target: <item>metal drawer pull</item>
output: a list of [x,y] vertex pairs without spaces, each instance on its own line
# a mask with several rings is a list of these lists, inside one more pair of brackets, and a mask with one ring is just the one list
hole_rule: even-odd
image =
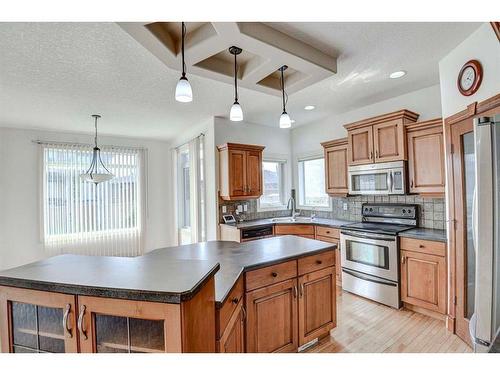
[[320,260],[316,260],[316,264],[321,265],[322,263],[322,261]]
[[425,248],[425,246],[421,244],[420,243],[419,248]]
[[295,285],[294,284],[293,291],[294,298],[297,298],[297,286]]
[[69,304],[67,304],[65,310],[62,323],[63,325],[63,327],[69,338],[72,338],[72,332],[71,328],[68,327],[68,318],[71,311],[71,305]]
[[273,273],[271,274],[273,277],[277,277],[279,275],[275,272],[271,272]]
[[401,259],[401,263],[404,264],[405,262],[405,256],[402,256]]
[[88,338],[87,333],[83,328],[83,319],[86,311],[86,307],[87,306],[83,305],[80,307],[80,311],[78,319],[78,329],[85,340],[89,339]]
[[246,309],[245,309],[243,305],[241,309],[243,313],[243,320],[246,321],[247,315]]
[[300,297],[302,297],[304,293],[304,285],[302,284],[300,284]]

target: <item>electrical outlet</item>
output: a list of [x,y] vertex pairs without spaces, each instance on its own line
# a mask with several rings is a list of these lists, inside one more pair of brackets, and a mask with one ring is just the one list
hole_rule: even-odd
[[222,213],[225,213],[223,214],[227,213],[227,206],[222,206]]
[[348,204],[347,203],[343,203],[343,210],[346,211],[348,210]]
[[243,212],[243,208],[242,205],[238,205],[237,208],[237,209],[239,212]]
[[244,212],[247,212],[248,210],[248,204],[244,204],[243,209]]

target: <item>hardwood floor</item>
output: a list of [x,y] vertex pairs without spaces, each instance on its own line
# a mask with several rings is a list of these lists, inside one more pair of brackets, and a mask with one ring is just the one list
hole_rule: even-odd
[[404,352],[441,353],[468,353],[472,350],[455,335],[448,332],[443,321],[407,310],[397,310],[337,289],[337,328],[332,330],[330,336],[323,339],[315,346],[309,348],[304,352],[323,353],[374,353],[393,352],[400,353]]

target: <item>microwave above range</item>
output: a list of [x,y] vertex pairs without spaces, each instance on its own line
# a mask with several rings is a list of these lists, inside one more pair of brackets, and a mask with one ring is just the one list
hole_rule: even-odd
[[396,162],[378,163],[348,167],[348,182],[349,194],[354,195],[393,195],[406,193],[406,170],[404,161],[394,161]]

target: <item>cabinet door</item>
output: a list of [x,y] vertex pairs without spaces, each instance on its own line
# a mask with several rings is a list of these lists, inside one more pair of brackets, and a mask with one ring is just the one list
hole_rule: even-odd
[[336,282],[336,286],[341,286],[342,284],[342,274],[341,257],[342,259],[341,252],[342,250],[340,246],[341,246],[339,241],[337,244],[338,246],[337,250],[335,252],[335,264]]
[[77,341],[75,313],[76,298],[72,295],[6,287],[0,287],[0,336],[2,340],[2,351],[18,353],[60,353],[77,352]]
[[238,150],[229,150],[229,196],[242,196],[246,195],[246,188],[247,184],[246,177],[246,151]]
[[349,165],[369,164],[374,162],[373,147],[373,138],[372,125],[365,127],[348,131],[348,161]]
[[246,191],[245,195],[251,197],[260,197],[262,194],[262,163],[261,152],[257,151],[246,151]]
[[373,126],[374,151],[375,153],[375,162],[385,162],[401,160],[406,160],[406,151],[403,122],[400,120],[395,121],[379,124]]
[[408,165],[410,185],[410,193],[444,194],[445,184],[444,156],[443,135],[442,128],[435,128],[409,132],[407,136],[408,142]]
[[245,353],[244,346],[245,343],[244,338],[244,326],[246,315],[246,313],[243,307],[243,301],[240,302],[237,308],[234,312],[226,329],[220,339],[218,345],[218,351],[221,353]]
[[326,334],[336,326],[336,279],[334,266],[325,269],[313,272],[299,277],[299,300],[298,304],[299,310],[299,347]]
[[347,162],[347,155],[348,151],[347,144],[340,146],[334,146],[325,148],[325,174],[326,193],[337,195],[346,195],[348,191]]
[[446,313],[446,266],[445,257],[407,251],[402,251],[401,264],[401,301],[442,313]]
[[297,294],[297,279],[292,279],[253,291],[246,294],[247,325],[246,328],[246,344],[247,352],[257,352],[261,353],[280,352],[292,352],[297,350],[298,346]]
[[78,325],[81,351],[88,353],[148,353],[181,352],[181,328],[180,305],[112,299],[95,297],[83,297],[78,297],[79,314]]

